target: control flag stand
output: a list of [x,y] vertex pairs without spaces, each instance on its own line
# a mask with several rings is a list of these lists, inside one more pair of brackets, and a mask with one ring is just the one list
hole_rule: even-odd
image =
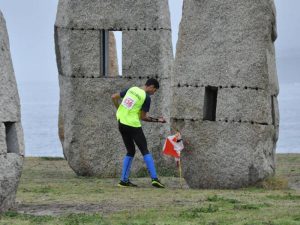
[[179,170],[180,185],[181,189],[183,187],[182,176],[182,171],[180,155],[182,150],[184,149],[184,147],[180,132],[178,132],[174,135],[168,136],[165,142],[163,149],[163,152],[166,156],[167,155],[174,157],[177,164],[177,166]]

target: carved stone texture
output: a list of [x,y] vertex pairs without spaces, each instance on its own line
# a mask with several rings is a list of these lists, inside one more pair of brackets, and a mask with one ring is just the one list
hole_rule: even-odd
[[9,47],[9,40],[5,20],[0,10],[0,106],[1,104],[0,111],[0,213],[14,207],[15,201],[15,197],[22,169],[24,150],[23,132],[22,129],[20,115],[20,103],[11,58]]
[[[60,109],[64,130],[64,137],[63,146],[64,154],[73,170],[78,174],[104,177],[119,176],[121,168],[122,159],[126,152],[119,133],[115,114],[116,110],[113,105],[111,99],[111,94],[133,86],[143,86],[147,79],[151,77],[157,78],[160,82],[160,89],[153,97],[149,115],[169,117],[170,93],[170,79],[173,60],[171,37],[169,8],[167,0],[97,0],[93,1],[85,0],[59,0],[57,16],[55,27],[55,34],[56,52],[60,84]],[[107,56],[103,53],[107,47],[105,43],[106,31],[122,31],[122,39],[123,67],[122,76],[115,76],[115,72],[105,73],[106,67],[105,60]],[[149,150],[153,153],[159,170],[165,170],[169,165],[169,161],[161,156],[163,140],[169,132],[169,125],[153,124],[144,124],[144,131],[148,141]],[[135,173],[145,168],[139,153],[138,153],[131,173]],[[109,50],[108,59],[113,54]],[[110,58],[108,65],[112,62]]]
[[183,10],[183,15],[180,27],[174,70],[172,105],[171,110],[172,126],[182,131],[183,137],[189,141],[188,151],[182,152],[183,169],[184,177],[191,188],[237,188],[247,186],[262,180],[273,174],[275,170],[274,157],[278,136],[279,118],[277,97],[279,89],[275,61],[274,42],[277,35],[276,31],[275,8],[273,0],[230,0],[226,1],[216,0],[185,0]]
[[[113,32],[109,32],[109,74],[112,76],[119,76],[120,72],[119,74],[118,62],[117,53],[116,42],[115,37]],[[58,133],[61,144],[63,144],[64,140],[64,132],[63,119],[61,109],[61,100],[60,103],[59,110],[58,129]],[[64,63],[60,65],[68,65],[68,62],[62,62]],[[72,74],[72,72],[69,72],[69,74]],[[99,50],[99,54],[100,54],[100,50],[98,49]],[[78,54],[81,55],[83,54]],[[99,75],[98,73],[97,76]]]
[[91,1],[87,0],[59,0],[58,9],[56,21],[56,25],[60,27],[77,28],[112,29],[121,30],[134,29],[144,29],[171,28],[170,23],[168,1],[162,0],[95,0]]

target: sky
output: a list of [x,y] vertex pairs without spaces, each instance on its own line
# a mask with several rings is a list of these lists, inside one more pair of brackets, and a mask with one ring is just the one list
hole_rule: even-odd
[[[41,82],[58,84],[58,73],[56,63],[54,40],[54,26],[57,8],[57,0],[0,0],[0,9],[5,17],[10,41],[10,47],[16,79],[20,89],[21,105],[24,98],[24,93],[29,92],[27,83]],[[277,11],[277,20],[278,38],[275,43],[278,77],[281,85],[296,82],[300,83],[300,43],[299,39],[300,33],[300,0],[275,0]],[[182,6],[183,0],[169,0],[172,28],[172,34],[173,50],[175,55],[180,19],[181,21]],[[288,91],[283,90],[282,94],[289,95]],[[52,94],[58,99],[58,91]],[[32,93],[32,97],[37,97],[38,93]],[[300,110],[294,113],[300,115]],[[284,96],[285,98],[290,96]]]

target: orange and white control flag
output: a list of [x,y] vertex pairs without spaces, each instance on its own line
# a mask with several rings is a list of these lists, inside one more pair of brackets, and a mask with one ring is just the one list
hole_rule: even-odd
[[183,142],[181,138],[181,135],[178,131],[175,135],[169,136],[167,138],[164,145],[163,152],[165,155],[169,155],[173,157],[175,157],[176,160],[179,160],[180,158],[180,154],[183,149],[184,149]]

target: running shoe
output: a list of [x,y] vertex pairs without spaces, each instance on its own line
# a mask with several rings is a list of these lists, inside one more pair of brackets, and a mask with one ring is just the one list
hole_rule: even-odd
[[120,181],[118,185],[120,187],[137,187],[137,185],[132,183],[128,180],[129,181],[123,182],[125,181]]
[[152,178],[152,186],[156,187],[157,188],[165,188],[165,186],[160,182],[158,178],[154,178],[153,180]]

